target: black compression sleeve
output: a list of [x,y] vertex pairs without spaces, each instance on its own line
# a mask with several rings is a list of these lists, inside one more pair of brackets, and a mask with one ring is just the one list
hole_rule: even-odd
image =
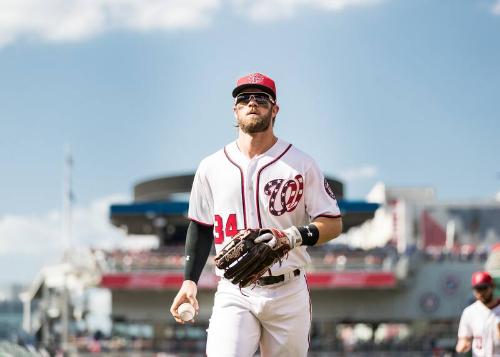
[[191,280],[197,283],[209,256],[213,240],[213,229],[211,226],[207,226],[191,221],[188,227],[186,238],[185,253],[185,261],[184,280]]

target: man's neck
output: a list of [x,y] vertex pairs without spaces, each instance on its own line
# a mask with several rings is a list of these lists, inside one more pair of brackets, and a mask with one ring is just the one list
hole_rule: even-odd
[[250,134],[245,133],[240,130],[239,135],[237,142],[238,147],[242,153],[250,159],[267,151],[276,143],[278,139],[274,135],[272,131],[268,131],[260,133]]
[[489,303],[485,304],[489,309],[493,309],[494,308],[500,304],[500,300],[495,298],[493,298]]

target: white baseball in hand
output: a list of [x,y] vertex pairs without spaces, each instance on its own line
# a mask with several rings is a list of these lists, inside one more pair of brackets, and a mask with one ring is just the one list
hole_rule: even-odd
[[189,303],[183,303],[178,307],[177,311],[182,321],[186,322],[191,320],[193,319],[195,314],[195,310],[193,306]]

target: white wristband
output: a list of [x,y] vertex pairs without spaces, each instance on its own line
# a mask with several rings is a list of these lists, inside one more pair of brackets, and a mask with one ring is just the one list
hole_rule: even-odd
[[291,249],[292,249],[301,245],[302,245],[302,237],[297,227],[293,226],[292,226],[282,231],[286,234],[286,235],[290,243],[290,245]]

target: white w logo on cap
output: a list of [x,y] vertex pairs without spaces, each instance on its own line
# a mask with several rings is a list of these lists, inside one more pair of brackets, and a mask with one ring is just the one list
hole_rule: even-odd
[[264,77],[262,75],[258,73],[254,73],[254,74],[249,75],[248,80],[249,83],[261,83],[264,79]]

